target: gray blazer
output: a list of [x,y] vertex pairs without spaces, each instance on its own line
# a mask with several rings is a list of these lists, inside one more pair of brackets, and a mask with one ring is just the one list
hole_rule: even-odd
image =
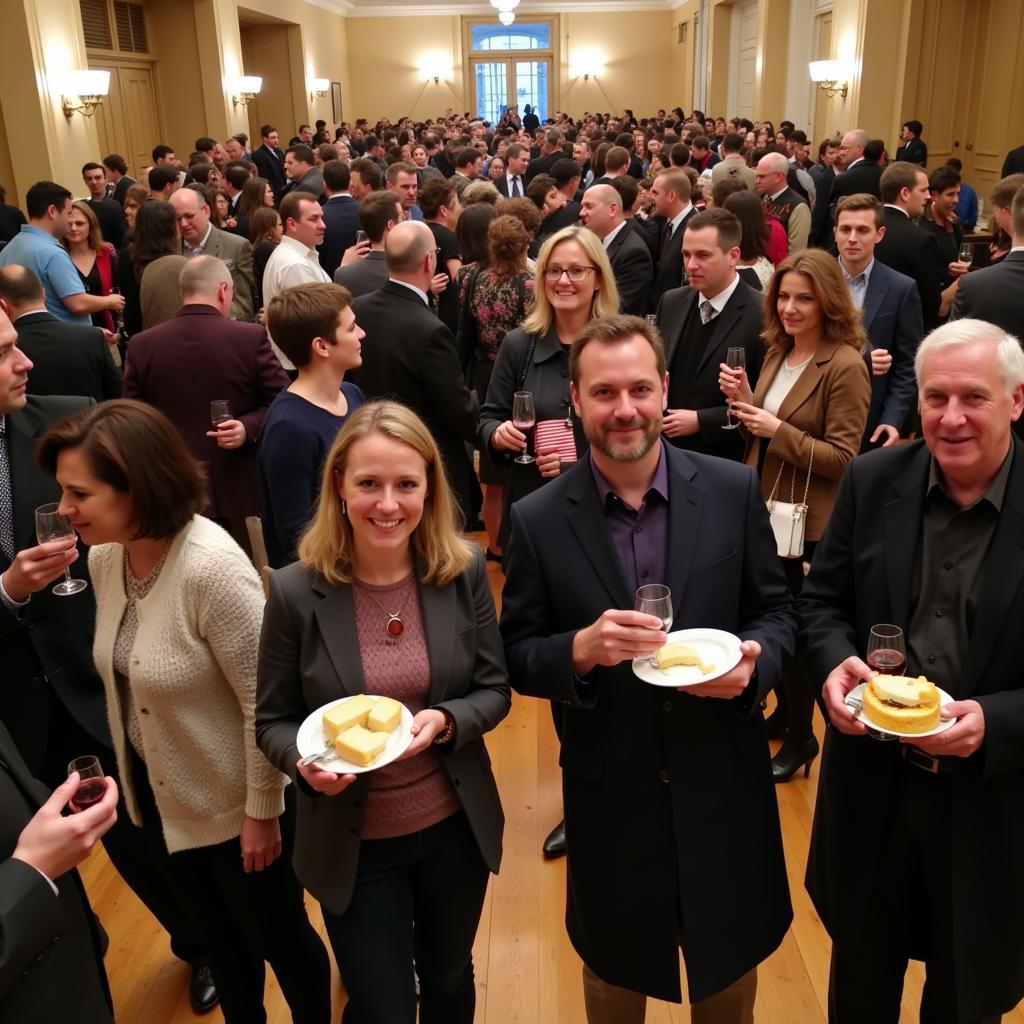
[[[366,692],[350,586],[334,586],[298,562],[272,574],[259,652],[256,718],[256,741],[265,755],[297,784],[297,824],[293,864],[299,880],[329,911],[341,915],[349,904],[354,887],[368,787],[366,773],[336,797],[318,795],[297,772],[296,734],[301,723],[311,711],[334,699]],[[471,567],[447,587],[421,583],[420,596],[431,667],[429,706],[447,711],[457,726],[453,742],[437,750],[459,797],[483,857],[491,871],[497,872],[501,859],[504,818],[483,737],[509,713],[511,698],[504,655],[483,555],[478,551]]]
[[342,285],[349,289],[354,299],[376,291],[383,287],[390,280],[384,250],[373,250],[368,253],[365,259],[347,266],[339,266],[335,271],[333,277],[334,283]]
[[252,322],[255,318],[255,282],[251,247],[246,239],[214,227],[211,232],[204,251],[208,255],[214,256],[222,260],[231,272],[233,287],[233,297],[230,313],[231,319],[247,322]]

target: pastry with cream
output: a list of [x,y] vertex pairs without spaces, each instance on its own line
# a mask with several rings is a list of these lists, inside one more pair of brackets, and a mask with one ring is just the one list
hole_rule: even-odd
[[900,733],[919,733],[928,732],[936,728],[940,721],[940,697],[936,686],[923,676],[915,678],[879,674],[872,677],[866,685],[863,698],[864,710],[872,724],[884,730]]

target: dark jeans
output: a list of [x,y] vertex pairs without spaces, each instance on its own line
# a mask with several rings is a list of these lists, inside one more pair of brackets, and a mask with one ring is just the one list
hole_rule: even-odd
[[[775,689],[780,711],[784,715],[789,730],[786,742],[798,743],[809,739],[813,734],[812,724],[815,702],[814,685],[799,655],[786,658],[783,666],[781,684]],[[799,596],[804,582],[803,563],[812,561],[817,542],[807,541],[802,559],[781,559],[789,588],[795,600]]]
[[902,865],[895,876],[878,868],[863,911],[866,920],[855,948],[838,937],[833,949],[828,998],[830,1024],[898,1024],[905,974],[910,958],[925,962],[926,971],[919,1016],[920,1024],[999,1024],[1000,1014],[963,1018],[957,1011],[957,972],[955,968],[955,926],[949,895],[954,884],[949,808],[952,804],[952,778],[943,774],[932,775],[904,761],[900,763],[893,783],[894,797],[886,824],[885,838],[875,865]]
[[307,918],[302,891],[290,865],[294,839],[294,799],[290,786],[286,793],[286,809],[281,818],[282,854],[270,867],[258,872],[244,873],[238,837],[216,845],[168,854],[144,763],[134,757],[132,775],[143,821],[142,830],[152,859],[165,865],[174,886],[173,896],[198,924],[209,952],[209,961],[217,987],[226,1024],[266,1024],[264,1005],[265,959],[272,966],[295,1024],[329,1024],[331,1019],[329,958],[323,944]]
[[343,1024],[413,1024],[416,1020],[414,965],[421,984],[419,1024],[473,1024],[475,995],[472,948],[484,900],[489,874],[464,813],[460,812],[430,828],[398,838],[365,841],[361,844],[354,894],[347,910],[339,916],[323,910],[326,928],[349,1000],[342,1018]]

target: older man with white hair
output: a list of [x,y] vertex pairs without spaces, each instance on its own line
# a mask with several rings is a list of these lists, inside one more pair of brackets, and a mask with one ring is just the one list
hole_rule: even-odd
[[811,222],[811,209],[803,196],[788,184],[789,161],[783,154],[774,152],[767,154],[758,162],[755,173],[757,191],[761,196],[767,214],[779,221],[787,231],[790,254],[807,248]]
[[[823,682],[822,704],[832,726],[827,732],[808,864],[807,887],[833,942],[829,995],[830,1024],[897,1024],[907,960],[923,960],[927,969],[919,1017],[923,1024],[992,1024],[1024,998],[1024,932],[1019,925],[1024,896],[1024,700],[1024,443],[1010,429],[1024,409],[1024,354],[1017,339],[988,322],[964,318],[939,328],[920,344],[915,362],[924,439],[872,453],[851,462],[799,602],[808,668]],[[938,727],[888,743],[876,741],[850,699],[873,674],[865,659],[873,626],[892,623],[903,630],[907,677],[925,677],[945,692]]]

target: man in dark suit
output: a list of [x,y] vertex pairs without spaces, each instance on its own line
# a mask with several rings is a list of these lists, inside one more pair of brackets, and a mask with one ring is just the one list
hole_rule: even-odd
[[309,146],[300,143],[288,146],[284,158],[284,167],[288,182],[282,194],[294,190],[305,191],[320,199],[324,190],[322,169],[316,165],[314,153]]
[[402,220],[401,203],[396,193],[384,190],[371,193],[360,200],[358,207],[359,222],[369,241],[369,250],[363,258],[351,263],[343,262],[333,274],[334,282],[348,288],[354,298],[375,292],[388,282],[388,269],[385,250],[386,239],[390,233]]
[[654,203],[654,214],[664,219],[658,246],[658,255],[648,308],[655,309],[662,295],[668,290],[680,287],[684,278],[682,242],[687,221],[698,212],[691,200],[691,188],[689,178],[684,169],[670,169],[659,174],[651,187],[651,193]]
[[900,132],[901,145],[897,149],[895,160],[910,162],[925,168],[927,162],[927,147],[920,137],[923,131],[923,124],[915,119],[903,123]]
[[552,127],[544,134],[544,143],[541,155],[530,161],[526,174],[526,185],[537,175],[543,173],[550,173],[550,169],[557,160],[565,158],[565,153],[563,149],[563,137],[561,131]]
[[728,348],[742,347],[751,390],[756,386],[765,352],[760,336],[763,326],[763,297],[737,276],[736,267],[740,256],[741,224],[730,211],[713,209],[700,212],[689,221],[683,239],[683,253],[689,285],[664,293],[657,311],[657,323],[665,345],[669,382],[663,431],[675,447],[741,461],[746,444],[737,429],[727,429],[727,404],[719,386],[719,368],[726,360]]
[[351,174],[348,165],[339,160],[331,160],[324,164],[323,175],[326,200],[323,205],[324,241],[318,248],[320,263],[326,273],[332,276],[339,266],[345,251],[355,244],[357,232],[359,228],[358,203],[350,193]]
[[637,233],[631,230],[624,217],[621,197],[618,191],[609,184],[600,183],[592,186],[584,195],[578,219],[601,239],[612,267],[619,296],[619,308],[622,313],[640,316],[645,315],[653,276],[653,265],[649,250]]
[[107,178],[114,186],[111,197],[123,207],[128,189],[136,183],[135,179],[129,176],[126,162],[121,154],[113,153],[104,158],[103,163],[107,173]]
[[284,166],[284,152],[278,147],[279,137],[277,129],[265,123],[260,130],[262,142],[261,146],[253,150],[252,158],[258,169],[261,177],[265,178],[270,184],[274,192],[275,199],[279,202],[284,193],[287,182]]
[[836,162],[842,167],[842,173],[832,181],[828,196],[817,195],[812,221],[811,236],[821,247],[833,247],[834,210],[839,200],[845,196],[863,193],[881,197],[880,182],[882,170],[878,162],[884,147],[880,142],[877,147],[868,148],[872,141],[867,132],[861,129],[855,129],[848,132],[842,137]]
[[924,332],[928,332],[938,326],[941,297],[940,286],[945,270],[941,267],[937,243],[934,237],[917,226],[916,222],[923,212],[930,195],[927,174],[918,166],[904,162],[894,162],[883,173],[880,184],[884,213],[885,234],[875,246],[875,258],[892,269],[913,279],[916,283],[921,304]]
[[103,240],[111,244],[116,251],[121,249],[127,226],[124,215],[123,206],[108,194],[106,169],[101,163],[89,162],[82,167],[82,177],[90,194],[86,203],[96,216]]
[[[34,458],[35,445],[52,422],[86,407],[92,400],[79,397],[25,397],[31,362],[16,346],[16,333],[0,309],[0,511],[0,592],[0,662],[3,666],[3,684],[0,688],[0,720],[13,736],[32,773],[54,787],[65,781],[69,760],[86,752],[95,753],[108,772],[115,767],[102,684],[95,671],[92,655],[94,608],[91,588],[69,598],[53,595],[50,585],[72,564],[75,577],[88,581],[88,567],[73,539],[36,543],[34,509],[61,498],[57,482],[40,472]],[[104,836],[104,845],[118,872],[172,936],[172,952],[192,965],[191,1001],[197,1012],[213,1009],[218,1000],[200,941],[174,901],[170,881],[152,867],[137,830],[126,817]]]
[[87,858],[99,839],[117,819],[118,786],[108,777],[106,792],[97,804],[65,817],[61,814],[77,789],[77,780],[67,780],[50,794],[31,774],[6,730],[0,725],[0,935],[0,1023],[9,1024],[66,1020],[70,999],[74,1002],[73,1018],[82,1024],[113,1024],[112,1002],[103,965],[97,926],[76,866]]
[[363,362],[350,376],[368,399],[391,397],[409,406],[425,421],[440,449],[451,486],[468,520],[476,514],[478,487],[466,446],[475,444],[479,406],[477,398],[466,387],[453,334],[429,309],[427,296],[436,268],[436,245],[430,229],[421,222],[400,222],[388,235],[385,245],[389,280],[379,290],[355,300],[353,307],[357,322],[367,334],[362,347]]
[[1000,177],[1004,178],[1011,174],[1020,173],[1024,173],[1024,146],[1020,146],[1008,152],[1001,171]]
[[[230,530],[240,542],[246,537],[244,517],[260,514],[261,505],[256,443],[269,405],[288,380],[270,346],[266,331],[261,325],[239,323],[226,319],[232,303],[232,278],[226,266],[213,256],[202,256],[188,262],[181,274],[182,307],[173,319],[133,336],[126,366],[125,397],[138,399],[159,408],[178,428],[196,459],[207,466],[209,506],[207,514]],[[211,401],[228,400],[231,415],[211,429]]]
[[529,149],[521,143],[513,143],[507,149],[505,158],[506,174],[495,182],[495,186],[502,195],[508,197],[518,197],[525,196],[525,175],[530,163]]
[[864,355],[871,376],[872,396],[861,451],[895,444],[915,398],[914,357],[924,333],[919,296],[913,279],[894,271],[874,258],[875,247],[885,234],[882,204],[873,196],[863,194],[843,198],[837,206],[835,236],[839,251],[839,264],[855,305],[861,310],[868,341]]
[[60,322],[46,310],[44,292],[39,280],[31,270],[16,263],[0,268],[0,304],[14,325],[18,335],[18,346],[35,365],[27,393],[39,395],[83,395],[99,402],[121,396],[123,388],[122,374],[113,361],[110,349],[100,328]]
[[[917,354],[923,439],[851,461],[799,601],[806,660],[816,679],[823,680],[822,705],[828,720],[807,872],[808,891],[833,942],[828,1017],[835,1024],[896,1024],[908,958],[926,962],[920,1021],[994,1024],[1024,997],[1024,936],[1018,916],[1024,901],[1024,841],[1022,737],[1024,714],[1024,548],[1020,543],[1024,506],[1024,443],[1010,432],[1024,405],[1024,358],[1017,343],[994,325],[967,319],[946,324],[926,338]],[[908,676],[925,675],[954,699],[941,710],[941,721],[954,723],[946,732],[888,743],[875,742],[845,700],[872,672],[863,659],[873,624],[896,623],[904,629]]]
[[[776,803],[760,701],[778,678],[782,657],[794,647],[795,619],[757,478],[749,467],[673,448],[660,441],[667,383],[661,338],[640,318],[617,316],[593,321],[575,340],[570,357],[572,401],[590,442],[590,452],[570,471],[514,504],[501,623],[511,683],[520,694],[561,701],[565,715],[561,754],[567,850],[569,936],[583,962],[588,1024],[637,1024],[644,1020],[646,996],[680,1002],[679,947],[682,942],[694,1019],[752,1024],[757,965],[779,945],[792,919]],[[632,659],[652,655],[666,642],[662,618],[632,610],[636,588],[651,582],[671,587],[673,627],[713,626],[743,637],[731,670],[682,690],[645,687],[633,674]]]

